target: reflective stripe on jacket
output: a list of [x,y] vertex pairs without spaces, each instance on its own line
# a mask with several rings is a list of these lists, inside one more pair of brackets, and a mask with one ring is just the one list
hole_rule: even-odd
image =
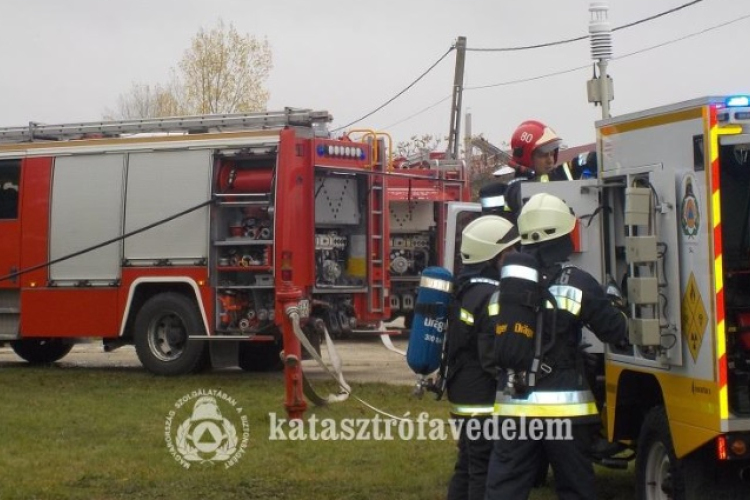
[[627,320],[617,308],[612,305],[603,288],[590,274],[573,266],[563,265],[562,270],[547,287],[552,298],[545,302],[544,336],[550,338],[551,317],[552,309],[556,309],[555,322],[555,339],[549,351],[545,353],[544,360],[552,369],[551,373],[537,379],[536,385],[525,399],[515,398],[501,391],[496,392],[494,415],[510,417],[594,417],[598,414],[595,400],[586,381],[579,362],[581,331],[584,324],[603,342],[616,343],[627,336]]
[[493,414],[508,417],[578,417],[594,415],[598,413],[593,394],[588,390],[578,391],[532,391],[526,399],[516,399],[502,392],[497,393]]
[[480,416],[489,416],[493,414],[493,405],[480,405],[458,404],[452,404],[450,411],[452,415],[459,416],[473,417]]

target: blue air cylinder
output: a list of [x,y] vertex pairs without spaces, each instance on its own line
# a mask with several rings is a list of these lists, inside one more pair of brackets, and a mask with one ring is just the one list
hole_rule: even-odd
[[413,321],[407,352],[407,362],[410,368],[418,375],[428,375],[439,369],[447,326],[448,309],[450,304],[452,287],[452,275],[446,268],[435,266],[425,268],[421,274],[420,284],[418,288]]

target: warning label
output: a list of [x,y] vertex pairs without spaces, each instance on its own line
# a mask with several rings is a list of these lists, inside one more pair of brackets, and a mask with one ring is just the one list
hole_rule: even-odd
[[682,319],[682,333],[690,351],[694,362],[696,362],[699,354],[708,320],[706,310],[696,281],[693,273],[691,272],[685,292],[682,299],[682,307],[681,311]]

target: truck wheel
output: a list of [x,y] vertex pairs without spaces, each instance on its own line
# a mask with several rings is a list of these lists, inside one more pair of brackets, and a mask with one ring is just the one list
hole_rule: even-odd
[[281,344],[274,342],[241,342],[239,347],[238,364],[243,371],[254,372],[262,372],[279,371],[283,369],[283,364],[280,358]]
[[73,346],[71,342],[66,342],[61,339],[22,339],[12,341],[11,346],[15,353],[24,360],[32,364],[42,364],[51,363],[60,360],[70,352]]
[[636,463],[636,475],[638,496],[639,500],[659,500],[664,499],[687,500],[684,473],[681,461],[676,458],[671,437],[665,408],[661,405],[651,409],[645,417],[638,440]]
[[195,302],[183,295],[169,292],[156,295],[147,301],[138,313],[135,323],[134,341],[137,355],[144,368],[157,375],[173,376],[192,373],[205,367],[209,354],[205,341],[188,340],[188,335],[205,335],[205,329]]

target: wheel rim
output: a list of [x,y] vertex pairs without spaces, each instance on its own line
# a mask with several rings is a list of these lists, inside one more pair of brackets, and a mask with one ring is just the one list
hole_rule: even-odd
[[649,500],[665,500],[672,499],[672,480],[670,471],[671,467],[669,456],[666,447],[660,442],[656,442],[650,449],[648,454],[646,466],[646,493],[645,498]]
[[161,361],[173,361],[181,357],[184,351],[187,339],[187,332],[184,323],[178,315],[172,313],[162,315],[157,318],[149,325],[148,336],[148,342],[149,348],[153,355]]

